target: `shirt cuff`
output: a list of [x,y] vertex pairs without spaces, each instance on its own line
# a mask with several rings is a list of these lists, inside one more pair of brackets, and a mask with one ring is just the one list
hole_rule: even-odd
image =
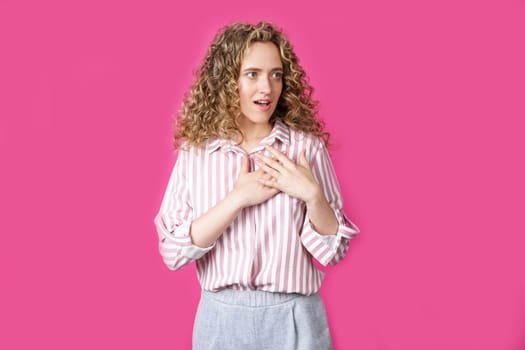
[[190,230],[191,222],[184,222],[176,227],[173,231],[168,233],[169,234],[164,234],[165,237],[179,246],[180,250],[180,255],[192,260],[196,260],[200,258],[215,247],[216,241],[211,246],[203,248],[193,244],[190,234],[189,235]]
[[338,230],[335,234],[329,235],[323,235],[317,232],[312,225],[308,217],[306,217],[301,236],[301,240],[303,244],[313,257],[317,259],[323,266],[327,266],[330,261],[335,257],[340,246],[346,240],[350,240],[352,237],[360,232],[359,228],[353,223],[352,223],[344,213],[338,211],[334,211],[338,222]]

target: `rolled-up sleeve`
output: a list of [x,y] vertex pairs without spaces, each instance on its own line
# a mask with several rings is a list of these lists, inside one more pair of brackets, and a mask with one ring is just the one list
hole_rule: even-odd
[[159,240],[159,250],[164,262],[170,270],[176,270],[201,257],[214,247],[215,244],[209,247],[203,248],[193,244],[190,234],[190,228],[193,217],[193,212],[187,178],[187,173],[189,158],[189,151],[180,149],[165,192],[160,209],[154,220]]
[[323,235],[317,232],[311,223],[306,212],[301,235],[301,241],[305,248],[323,265],[335,265],[345,256],[348,249],[351,238],[356,234],[360,233],[360,229],[348,218],[343,209],[343,201],[338,181],[334,171],[333,166],[327,150],[323,142],[319,140],[318,146],[310,162],[313,175],[316,180],[321,186],[328,202],[330,206],[333,210],[338,222],[338,229],[336,233],[332,235]]

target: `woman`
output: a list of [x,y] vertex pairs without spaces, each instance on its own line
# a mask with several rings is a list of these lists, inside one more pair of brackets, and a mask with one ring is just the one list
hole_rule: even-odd
[[155,219],[159,240],[160,253],[169,269],[176,270],[195,260],[202,293],[194,325],[193,349],[331,349],[332,345],[324,305],[318,293],[324,274],[313,264],[313,257],[324,265],[337,263],[345,256],[351,237],[360,231],[345,215],[340,191],[327,150],[328,135],[317,118],[317,103],[313,100],[311,88],[290,43],[278,28],[264,21],[255,25],[236,23],[222,28],[213,40],[189,94],[185,97],[175,137],[175,144],[180,150],[159,212]]

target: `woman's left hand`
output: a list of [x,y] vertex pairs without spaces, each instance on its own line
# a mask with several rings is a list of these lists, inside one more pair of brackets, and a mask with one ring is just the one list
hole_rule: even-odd
[[258,153],[256,158],[260,166],[265,172],[271,176],[271,179],[257,179],[264,185],[275,188],[292,196],[307,202],[314,199],[319,195],[321,188],[315,180],[310,167],[306,159],[304,148],[300,154],[300,159],[298,164],[292,161],[281,152],[267,145],[266,149],[274,156],[271,158]]

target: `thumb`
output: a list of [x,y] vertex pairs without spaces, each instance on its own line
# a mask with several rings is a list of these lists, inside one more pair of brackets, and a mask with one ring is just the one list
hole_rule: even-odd
[[300,154],[300,165],[308,169],[310,169],[309,163],[308,162],[306,158],[306,149],[303,149]]

